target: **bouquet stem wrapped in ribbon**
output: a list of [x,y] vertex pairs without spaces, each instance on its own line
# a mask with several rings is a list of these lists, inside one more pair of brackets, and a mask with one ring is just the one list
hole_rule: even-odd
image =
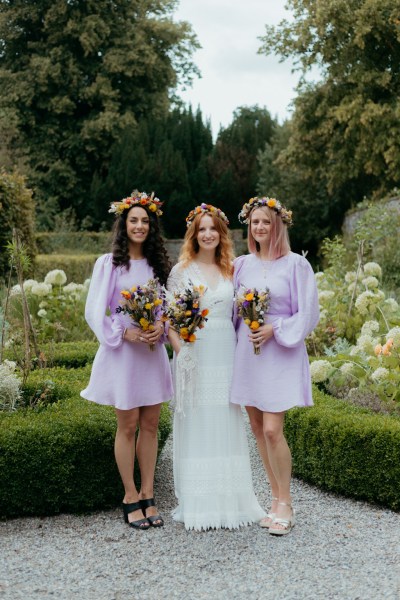
[[190,286],[186,288],[181,292],[174,292],[169,300],[165,314],[174,330],[178,333],[180,337],[183,341],[183,345],[177,357],[178,375],[176,382],[176,411],[183,414],[183,404],[194,405],[194,400],[193,394],[195,387],[194,379],[196,371],[196,362],[193,353],[193,345],[196,340],[195,332],[199,329],[202,329],[207,319],[208,309],[200,309],[200,299],[203,295],[205,291],[204,286],[195,286],[189,281]]
[[[243,318],[244,322],[252,331],[256,331],[265,321],[265,315],[268,310],[270,302],[270,293],[268,288],[259,292],[256,288],[248,289],[243,286],[243,293],[237,296],[236,301],[239,316]],[[260,347],[254,343],[254,353],[259,356],[260,353]]]
[[[122,297],[119,308],[118,306],[115,312],[129,315],[134,325],[139,327],[145,332],[154,330],[156,321],[162,319],[162,309],[165,303],[164,297],[157,279],[150,279],[145,286],[135,286],[128,290],[123,290],[120,292]],[[150,351],[154,351],[156,344],[149,344]]]

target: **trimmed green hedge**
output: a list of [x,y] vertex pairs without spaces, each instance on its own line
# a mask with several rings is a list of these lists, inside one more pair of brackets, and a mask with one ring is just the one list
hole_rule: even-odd
[[315,407],[308,409],[293,409],[286,414],[285,433],[293,455],[293,470],[295,475],[304,480],[327,490],[355,498],[383,504],[395,510],[400,510],[400,418],[376,414],[325,395],[314,387],[314,395]]
[[112,234],[109,232],[94,232],[85,231],[81,232],[38,232],[35,236],[39,254],[76,254],[80,253],[103,254],[110,251]]
[[[0,518],[7,518],[34,515],[48,515],[63,512],[81,512],[115,506],[121,501],[123,490],[114,459],[114,440],[116,425],[114,410],[110,407],[103,407],[80,398],[79,391],[87,384],[90,367],[83,369],[54,369],[34,372],[29,379],[28,387],[46,378],[55,382],[63,392],[64,399],[39,410],[28,409],[12,414],[0,412]],[[171,430],[170,410],[164,404],[161,414],[159,432],[159,451],[161,450]],[[67,385],[69,388],[69,396],[65,398]]]
[[101,255],[99,254],[48,254],[38,254],[35,259],[33,271],[34,271],[34,278],[39,281],[42,281],[48,272],[54,269],[62,269],[66,274],[68,282],[82,283],[91,276],[96,259]]

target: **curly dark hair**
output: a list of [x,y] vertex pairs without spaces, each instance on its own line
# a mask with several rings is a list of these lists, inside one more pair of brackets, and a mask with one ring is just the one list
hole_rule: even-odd
[[[166,251],[159,224],[158,217],[145,206],[140,206],[145,210],[149,217],[150,223],[149,233],[143,244],[143,253],[149,264],[153,269],[155,275],[163,286],[166,284],[169,273],[171,269],[171,264]],[[130,262],[128,239],[126,228],[126,222],[130,209],[123,212],[116,220],[113,229],[112,252],[114,266],[124,266],[129,271]]]

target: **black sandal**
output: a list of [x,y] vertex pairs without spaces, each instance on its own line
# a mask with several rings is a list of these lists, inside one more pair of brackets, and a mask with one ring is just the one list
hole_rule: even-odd
[[[164,526],[164,521],[160,515],[156,515],[154,516],[150,516],[146,517],[152,527],[160,527]],[[155,506],[155,502],[154,498],[152,498],[148,499],[140,500],[140,505],[142,509],[144,516],[146,516],[146,510],[148,507]]]
[[141,505],[141,501],[133,503],[122,503],[123,510],[125,523],[134,528],[142,530],[146,530],[149,529],[150,525],[149,519],[145,518],[129,522],[128,515],[132,512],[142,509],[143,510]]

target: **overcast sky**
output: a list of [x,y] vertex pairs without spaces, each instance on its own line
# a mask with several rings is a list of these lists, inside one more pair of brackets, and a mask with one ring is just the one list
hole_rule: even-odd
[[294,89],[299,79],[299,73],[291,73],[292,65],[288,60],[280,64],[278,57],[256,54],[261,43],[258,37],[265,33],[265,24],[276,24],[283,18],[290,18],[290,14],[284,8],[285,0],[180,0],[180,5],[173,20],[185,20],[191,23],[202,47],[194,56],[194,61],[201,70],[202,78],[194,80],[193,87],[179,94],[184,101],[192,104],[195,110],[199,104],[204,118],[210,118],[214,137],[221,126],[227,126],[232,122],[233,112],[238,106],[251,106],[255,104],[267,108],[273,117],[277,117],[280,123],[290,115],[290,102],[296,94]]

